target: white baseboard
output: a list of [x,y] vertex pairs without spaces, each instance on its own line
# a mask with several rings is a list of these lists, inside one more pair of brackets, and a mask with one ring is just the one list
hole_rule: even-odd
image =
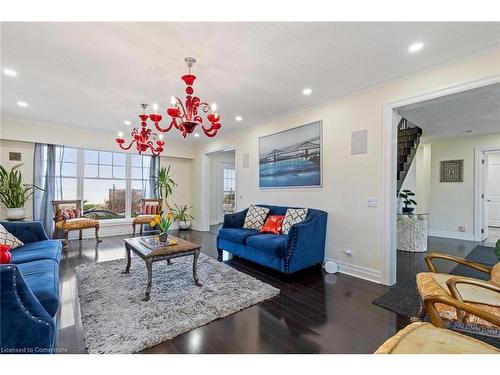
[[475,240],[474,235],[473,233],[469,233],[450,231],[429,230],[429,231],[428,235],[431,236],[447,238],[473,241]]
[[376,283],[380,284],[382,281],[382,275],[380,271],[365,267],[340,261],[338,260],[325,258],[325,261],[332,261],[337,263],[338,268],[338,272],[342,273]]
[[493,227],[500,227],[500,220],[494,220],[490,219],[488,222],[488,226]]
[[[110,224],[101,222],[99,232],[99,237],[106,237],[122,235],[131,235],[133,232],[133,230],[131,222],[116,224],[117,223]],[[88,229],[82,231],[82,239],[88,239],[95,238],[95,229]],[[69,240],[74,240],[79,238],[79,231],[70,231],[68,237]],[[175,221],[169,229],[178,229],[178,225]],[[136,225],[136,235],[140,234],[140,225]]]

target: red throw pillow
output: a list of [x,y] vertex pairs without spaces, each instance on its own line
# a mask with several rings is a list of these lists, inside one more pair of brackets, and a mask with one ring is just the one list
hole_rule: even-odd
[[263,233],[268,233],[281,234],[281,230],[283,221],[284,219],[284,215],[270,215],[267,219],[264,225],[261,229],[262,234]]

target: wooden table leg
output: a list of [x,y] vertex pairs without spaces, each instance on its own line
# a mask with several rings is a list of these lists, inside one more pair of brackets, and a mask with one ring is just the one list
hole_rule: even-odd
[[128,244],[125,244],[127,259],[127,263],[125,271],[121,272],[124,274],[130,273],[129,272],[131,264],[131,251]]
[[195,285],[201,287],[202,285],[199,281],[197,273],[197,264],[200,252],[200,249],[198,249],[194,251],[193,258],[193,276],[195,283]]
[[150,299],[150,295],[152,284],[152,259],[151,261],[150,259],[145,261],[148,274],[148,283],[146,289],[145,296],[143,300],[143,301],[147,301]]

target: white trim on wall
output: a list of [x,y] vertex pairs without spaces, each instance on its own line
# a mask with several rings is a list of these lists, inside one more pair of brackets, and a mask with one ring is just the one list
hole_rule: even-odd
[[325,258],[325,262],[328,261],[332,261],[336,263],[338,267],[338,272],[359,278],[380,284],[382,280],[382,272],[380,271],[365,267],[337,260]]
[[474,241],[475,239],[474,234],[465,232],[447,231],[433,230],[429,230],[428,236],[432,236],[445,238],[456,239]]
[[389,102],[383,105],[383,124],[382,129],[383,133],[382,168],[382,200],[381,204],[382,208],[381,228],[382,232],[381,247],[382,273],[381,282],[386,285],[393,285],[396,281],[396,197],[396,180],[395,176],[396,168],[396,149],[397,137],[396,128],[394,125],[394,111],[399,107],[469,90],[500,82],[500,75],[497,74],[486,78],[472,81],[462,84],[449,86],[434,90],[404,99]]

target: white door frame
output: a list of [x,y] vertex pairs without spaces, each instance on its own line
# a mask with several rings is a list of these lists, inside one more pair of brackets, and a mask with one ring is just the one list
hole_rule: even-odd
[[484,217],[483,212],[482,192],[484,187],[482,182],[484,181],[483,177],[482,159],[484,158],[484,154],[490,152],[500,151],[500,146],[486,147],[475,147],[474,174],[474,237],[475,241],[482,241],[481,230],[483,227],[483,221]]
[[[217,200],[218,198],[217,219],[220,222],[222,222],[224,214],[223,215],[224,192],[224,175],[223,173],[224,169],[232,169],[236,170],[235,163],[226,161],[220,161],[218,165],[218,174],[217,181],[218,185],[217,190],[218,188],[218,192]],[[235,204],[236,202],[236,182],[235,184]]]
[[[201,164],[202,183],[200,187],[202,190],[202,199],[201,203],[202,209],[202,222],[200,226],[195,229],[202,231],[210,231],[210,188],[206,189],[202,188],[205,187],[210,186],[210,155],[220,152],[227,151],[234,151],[235,157],[236,184],[235,191],[235,197],[237,197],[238,185],[238,172],[236,167],[237,163],[237,150],[235,146],[227,146],[212,150],[208,151],[210,152],[205,152],[202,157]],[[235,209],[237,209],[238,204],[235,198]],[[218,166],[217,168],[217,174],[218,172]]]
[[382,168],[382,202],[381,217],[382,229],[381,244],[382,284],[391,285],[396,282],[396,188],[397,131],[396,130],[397,124],[394,124],[394,111],[399,107],[424,101],[500,82],[500,74],[482,79],[476,80],[461,84],[445,87],[414,96],[387,103],[383,105]]

